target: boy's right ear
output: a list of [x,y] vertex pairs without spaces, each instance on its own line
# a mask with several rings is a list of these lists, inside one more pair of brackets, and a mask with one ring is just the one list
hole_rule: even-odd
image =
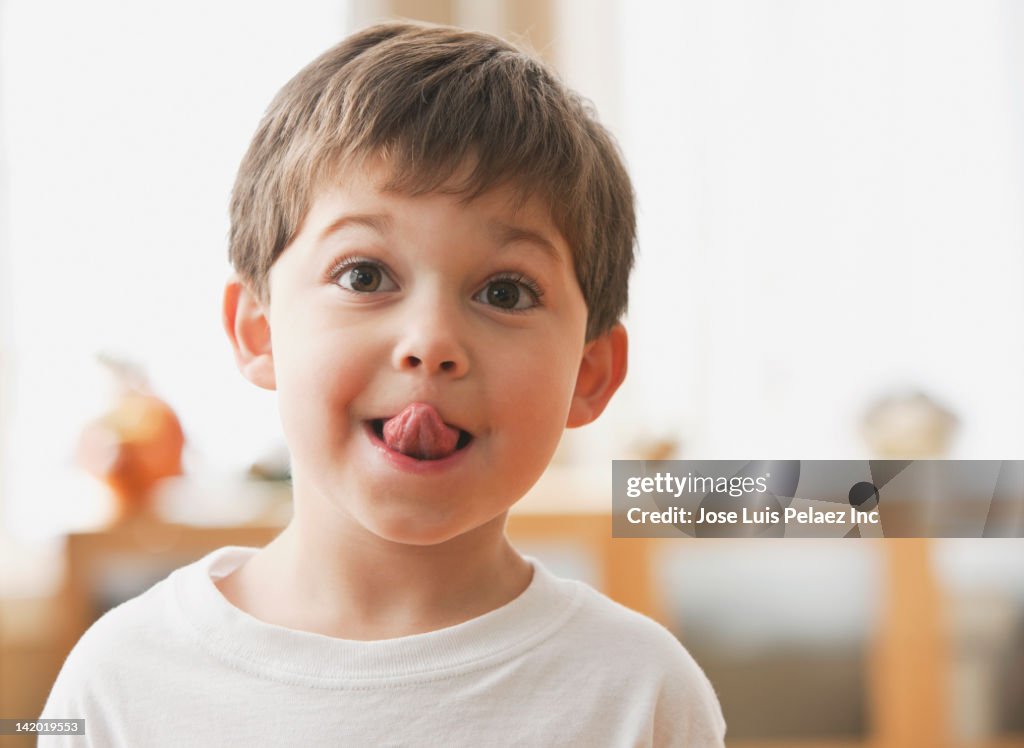
[[226,284],[223,301],[223,323],[233,348],[238,368],[246,379],[260,387],[271,390],[277,389],[271,343],[271,331],[268,317],[269,309],[237,275],[233,275]]

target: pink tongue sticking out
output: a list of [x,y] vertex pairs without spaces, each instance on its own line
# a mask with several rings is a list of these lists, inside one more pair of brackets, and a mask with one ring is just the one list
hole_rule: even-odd
[[436,410],[432,406],[422,403],[413,403],[406,407],[402,412],[386,421],[383,427],[384,441],[390,449],[421,459],[439,459],[454,453],[459,437],[459,430],[445,424]]

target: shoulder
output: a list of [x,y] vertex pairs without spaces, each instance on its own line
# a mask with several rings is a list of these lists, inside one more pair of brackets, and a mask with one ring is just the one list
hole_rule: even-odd
[[43,717],[89,717],[101,730],[107,708],[122,691],[125,683],[133,681],[132,670],[151,666],[152,652],[160,652],[158,640],[164,638],[167,618],[162,612],[169,590],[166,579],[140,595],[125,602],[106,612],[85,631],[66,658],[54,683],[43,711]]
[[564,644],[578,643],[578,648],[611,657],[622,666],[634,661],[649,669],[652,662],[664,662],[671,667],[682,667],[685,671],[701,671],[677,638],[658,622],[615,601],[583,582],[558,576],[532,558],[538,586],[545,590],[544,600],[553,608],[540,614],[548,618],[556,606],[568,613],[560,629]]
[[65,661],[64,670],[76,669],[94,673],[103,671],[105,664],[115,658],[121,662],[134,651],[166,638],[167,630],[175,619],[171,607],[173,590],[169,578],[159,582],[141,594],[122,603],[104,613],[101,617],[91,624],[72,649]]
[[725,723],[714,689],[702,669],[675,635],[659,623],[610,599],[587,585],[578,582],[580,605],[567,626],[566,639],[579,657],[591,660],[587,668],[597,680],[605,680],[597,673],[608,673],[624,688],[636,695],[642,694],[651,709],[651,730],[666,739],[654,741],[656,745],[675,745],[680,736],[687,736],[684,745],[720,745],[725,732]]
[[74,645],[64,662],[53,688],[53,694],[85,688],[98,689],[122,685],[130,681],[134,673],[152,667],[163,668],[179,648],[193,637],[187,626],[178,597],[183,585],[193,584],[199,577],[196,562],[175,570],[143,592],[109,609],[90,625]]
[[205,587],[212,586],[210,571],[217,565],[228,565],[238,563],[241,557],[255,549],[227,547],[212,552],[204,557],[176,569],[144,591],[107,611],[92,624],[81,637],[68,656],[64,667],[99,667],[115,658],[119,667],[124,667],[129,654],[144,660],[155,651],[166,653],[195,636],[184,612],[190,607],[197,607]]
[[652,619],[618,603],[583,583],[576,583],[579,587],[580,604],[572,623],[578,634],[590,638],[599,638],[605,642],[606,646],[619,645],[624,653],[631,653],[632,657],[649,664],[652,658],[665,661],[669,666],[680,666],[687,670],[699,670],[692,658],[677,638],[666,628]]

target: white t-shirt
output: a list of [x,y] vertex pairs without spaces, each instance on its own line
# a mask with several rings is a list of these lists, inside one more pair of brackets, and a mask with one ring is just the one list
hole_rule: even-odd
[[176,571],[141,595],[105,613],[83,636],[66,659],[44,709],[43,718],[85,718],[86,736],[40,737],[40,746],[158,747],[163,746],[424,746],[452,748],[463,746],[722,746],[725,727],[717,699],[702,670],[664,627],[606,598],[583,583],[557,578],[533,559],[533,580],[520,596],[500,608],[460,624],[429,633],[378,641],[345,640],[264,623],[230,604],[213,584],[256,552],[255,548],[225,547]]

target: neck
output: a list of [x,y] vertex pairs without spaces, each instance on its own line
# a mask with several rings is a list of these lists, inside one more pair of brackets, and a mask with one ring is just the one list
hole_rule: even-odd
[[353,522],[328,523],[303,515],[301,501],[297,501],[294,519],[280,535],[234,573],[217,584],[232,604],[269,623],[346,639],[369,640],[393,638],[427,632],[461,623],[508,603],[525,589],[533,575],[530,565],[511,547],[504,533],[506,512],[470,531],[442,543],[431,545],[408,545],[383,539]]

